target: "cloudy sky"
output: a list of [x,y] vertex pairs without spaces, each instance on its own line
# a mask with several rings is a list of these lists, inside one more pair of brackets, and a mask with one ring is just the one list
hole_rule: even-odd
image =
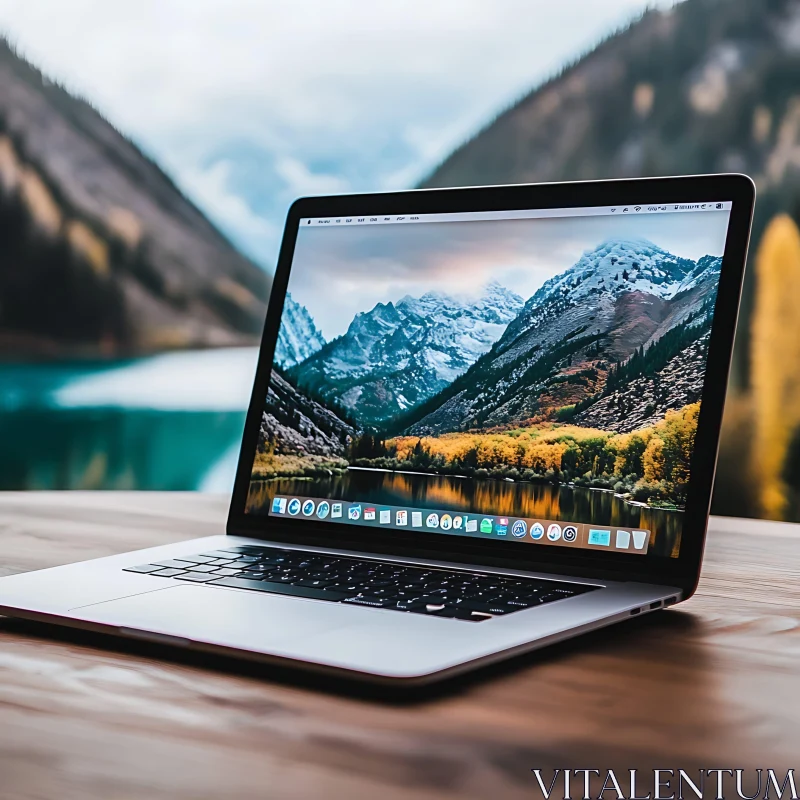
[[547,279],[562,272],[577,262],[583,253],[612,238],[644,238],[678,256],[696,260],[704,255],[723,255],[729,213],[712,211],[624,217],[602,216],[540,219],[326,227],[300,226],[289,287],[294,299],[306,306],[327,340],[344,332],[357,312],[370,310],[377,302],[395,302],[408,294],[416,298],[431,290],[453,295],[478,296],[487,283],[494,280],[527,300]]
[[518,97],[648,6],[670,7],[674,0],[412,0],[376,3],[359,0],[107,0],[0,0],[0,27],[35,64],[93,102],[114,123],[161,163],[180,185],[240,247],[269,269],[274,263],[286,208],[294,197],[307,194],[404,188],[414,185],[463,140]]

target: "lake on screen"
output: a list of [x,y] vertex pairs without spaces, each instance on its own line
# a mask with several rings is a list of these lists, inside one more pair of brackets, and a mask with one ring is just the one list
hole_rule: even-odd
[[255,347],[165,354],[110,364],[0,364],[0,489],[109,489],[230,491],[257,359]]

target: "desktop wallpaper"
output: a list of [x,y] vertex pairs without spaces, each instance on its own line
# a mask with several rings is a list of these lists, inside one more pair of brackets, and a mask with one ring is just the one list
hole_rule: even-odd
[[650,553],[676,556],[725,235],[728,211],[325,227],[300,227],[247,503],[249,513],[266,513],[275,494],[327,497],[397,505],[640,527],[651,531]]

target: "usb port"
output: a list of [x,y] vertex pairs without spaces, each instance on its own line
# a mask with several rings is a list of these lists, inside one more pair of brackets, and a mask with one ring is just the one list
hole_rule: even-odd
[[664,605],[665,607],[670,606],[676,603],[677,602],[677,598],[678,597],[674,596],[664,600]]
[[650,604],[650,609],[653,610],[657,609],[661,607],[661,601],[655,601]]
[[630,610],[630,612],[629,612],[631,616],[640,614],[641,613],[641,609],[640,608],[637,608]]

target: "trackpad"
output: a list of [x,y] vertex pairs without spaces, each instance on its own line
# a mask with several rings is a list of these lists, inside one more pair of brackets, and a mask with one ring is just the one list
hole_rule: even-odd
[[272,651],[276,645],[346,626],[353,623],[352,609],[324,602],[218,588],[181,585],[73,609],[69,615],[83,620],[141,631],[148,631],[191,640],[256,651]]

